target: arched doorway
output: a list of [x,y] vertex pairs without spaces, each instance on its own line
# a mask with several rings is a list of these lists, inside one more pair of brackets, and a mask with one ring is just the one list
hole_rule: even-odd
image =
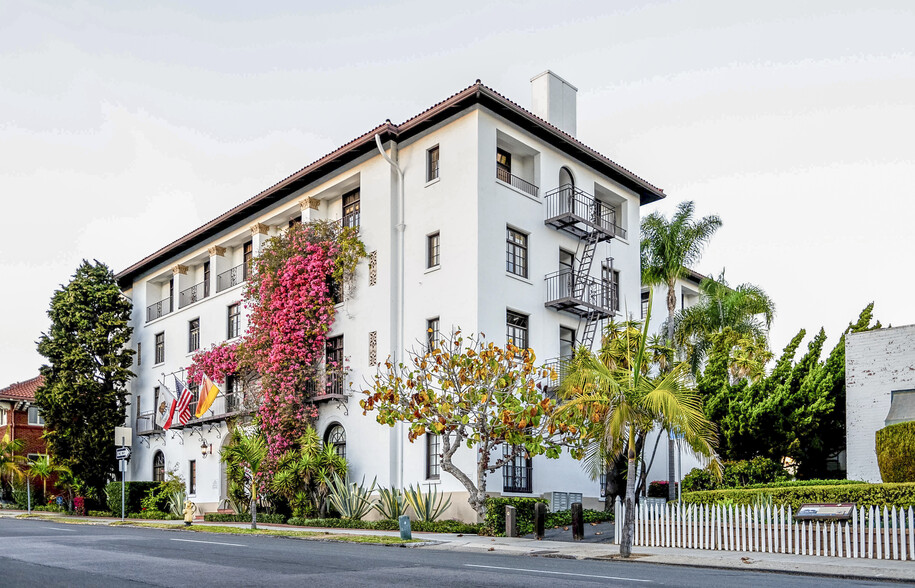
[[325,432],[324,441],[325,443],[333,446],[336,453],[341,457],[345,459],[346,457],[346,435],[345,430],[341,424],[337,423],[332,423]]
[[570,170],[566,167],[562,167],[559,171],[560,206],[562,212],[571,212],[577,215],[575,196],[575,191],[574,178]]
[[152,482],[163,482],[165,478],[165,459],[162,451],[156,451],[153,458]]
[[567,186],[570,189],[574,189],[574,179],[572,175],[570,170],[566,167],[561,167],[559,173],[559,187],[563,188]]

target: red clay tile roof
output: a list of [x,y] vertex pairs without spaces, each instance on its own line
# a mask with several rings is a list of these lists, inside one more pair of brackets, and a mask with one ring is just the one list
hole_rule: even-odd
[[130,288],[134,278],[164,262],[184,249],[199,245],[217,233],[231,226],[258,210],[281,200],[334,169],[375,150],[374,136],[378,135],[383,143],[389,140],[403,141],[474,104],[486,106],[498,115],[518,124],[533,134],[597,169],[638,193],[643,205],[666,197],[662,190],[512,101],[478,81],[396,126],[389,120],[322,157],[198,228],[183,236],[120,272],[116,276],[122,288]]
[[35,391],[43,382],[43,376],[39,376],[23,382],[18,382],[0,390],[0,400],[26,400],[33,401],[35,397]]

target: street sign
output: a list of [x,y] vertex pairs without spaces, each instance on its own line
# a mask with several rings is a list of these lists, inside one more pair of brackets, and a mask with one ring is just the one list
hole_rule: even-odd
[[130,447],[118,447],[116,450],[116,458],[119,460],[126,460],[130,458],[131,452]]
[[129,427],[115,427],[115,432],[114,436],[115,440],[115,445],[122,446],[130,446],[132,443],[132,429]]

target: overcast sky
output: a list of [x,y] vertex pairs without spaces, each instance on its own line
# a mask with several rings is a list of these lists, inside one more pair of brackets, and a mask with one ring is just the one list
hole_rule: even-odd
[[893,2],[735,2],[454,2],[375,2],[52,2],[0,0],[0,199],[4,229],[0,247],[0,325],[0,386],[35,376],[42,361],[33,344],[47,325],[46,311],[52,291],[68,280],[82,258],[99,259],[118,271],[387,119],[398,123],[479,79],[527,108],[530,104],[529,78],[549,68],[578,86],[578,138],[666,191],[667,200],[641,209],[670,213],[679,201],[695,200],[699,215],[717,213],[725,223],[695,270],[714,275],[725,267],[730,283],[751,282],[764,287],[778,305],[771,346],[779,351],[799,328],[828,330],[828,346],[869,301],[875,301],[877,318],[895,325],[915,324],[912,227],[915,210],[915,2]]

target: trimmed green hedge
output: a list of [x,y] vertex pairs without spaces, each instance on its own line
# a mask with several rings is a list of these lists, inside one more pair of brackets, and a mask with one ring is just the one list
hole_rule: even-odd
[[113,517],[115,516],[112,512],[108,511],[103,511],[91,510],[87,512],[87,516],[92,517]]
[[488,528],[487,535],[504,536],[505,532],[505,506],[513,506],[516,510],[517,533],[522,536],[533,532],[534,516],[534,508],[537,503],[549,504],[546,500],[541,498],[513,497],[488,497],[485,501],[486,513],[484,517],[484,525]]
[[[551,528],[571,525],[572,521],[571,510],[565,510],[552,513],[547,513],[545,524],[545,528]],[[597,523],[601,522],[612,521],[614,516],[612,511],[601,511],[586,509],[583,512],[584,523]]]
[[[142,507],[141,502],[150,490],[159,486],[159,482],[143,481],[136,481],[132,482],[128,481],[124,491],[124,496],[125,512],[132,513],[140,512]],[[106,500],[108,510],[119,515],[121,512],[121,482],[110,482],[105,486]]]
[[915,506],[915,483],[877,484],[854,483],[848,484],[742,489],[715,490],[683,493],[682,502],[686,504],[705,504],[726,503],[738,505],[753,504],[760,498],[771,496],[773,504],[783,504],[792,506],[795,510],[805,503],[855,503],[859,506],[891,506],[904,507]]
[[866,482],[855,480],[825,479],[813,479],[811,480],[793,480],[789,481],[755,484],[744,486],[741,489],[773,488],[792,487],[815,486],[834,486],[856,484],[866,484]]
[[892,424],[878,431],[875,436],[877,458],[882,480],[888,483],[900,483],[915,482],[915,439],[915,421]]
[[[399,522],[390,518],[376,521],[370,521],[347,519],[306,519],[298,517],[288,519],[287,524],[301,526],[324,528],[337,528],[383,530],[399,530]],[[444,520],[432,522],[411,521],[411,530],[417,532],[453,533],[468,534],[477,534],[482,524],[470,524],[455,520]]]
[[[204,522],[226,522],[247,523],[251,523],[251,514],[204,513]],[[285,524],[286,520],[286,516],[279,514],[275,514],[257,513],[257,522],[267,524]]]
[[183,518],[158,510],[147,510],[137,513],[130,513],[126,518],[137,519],[162,520],[182,520]]

